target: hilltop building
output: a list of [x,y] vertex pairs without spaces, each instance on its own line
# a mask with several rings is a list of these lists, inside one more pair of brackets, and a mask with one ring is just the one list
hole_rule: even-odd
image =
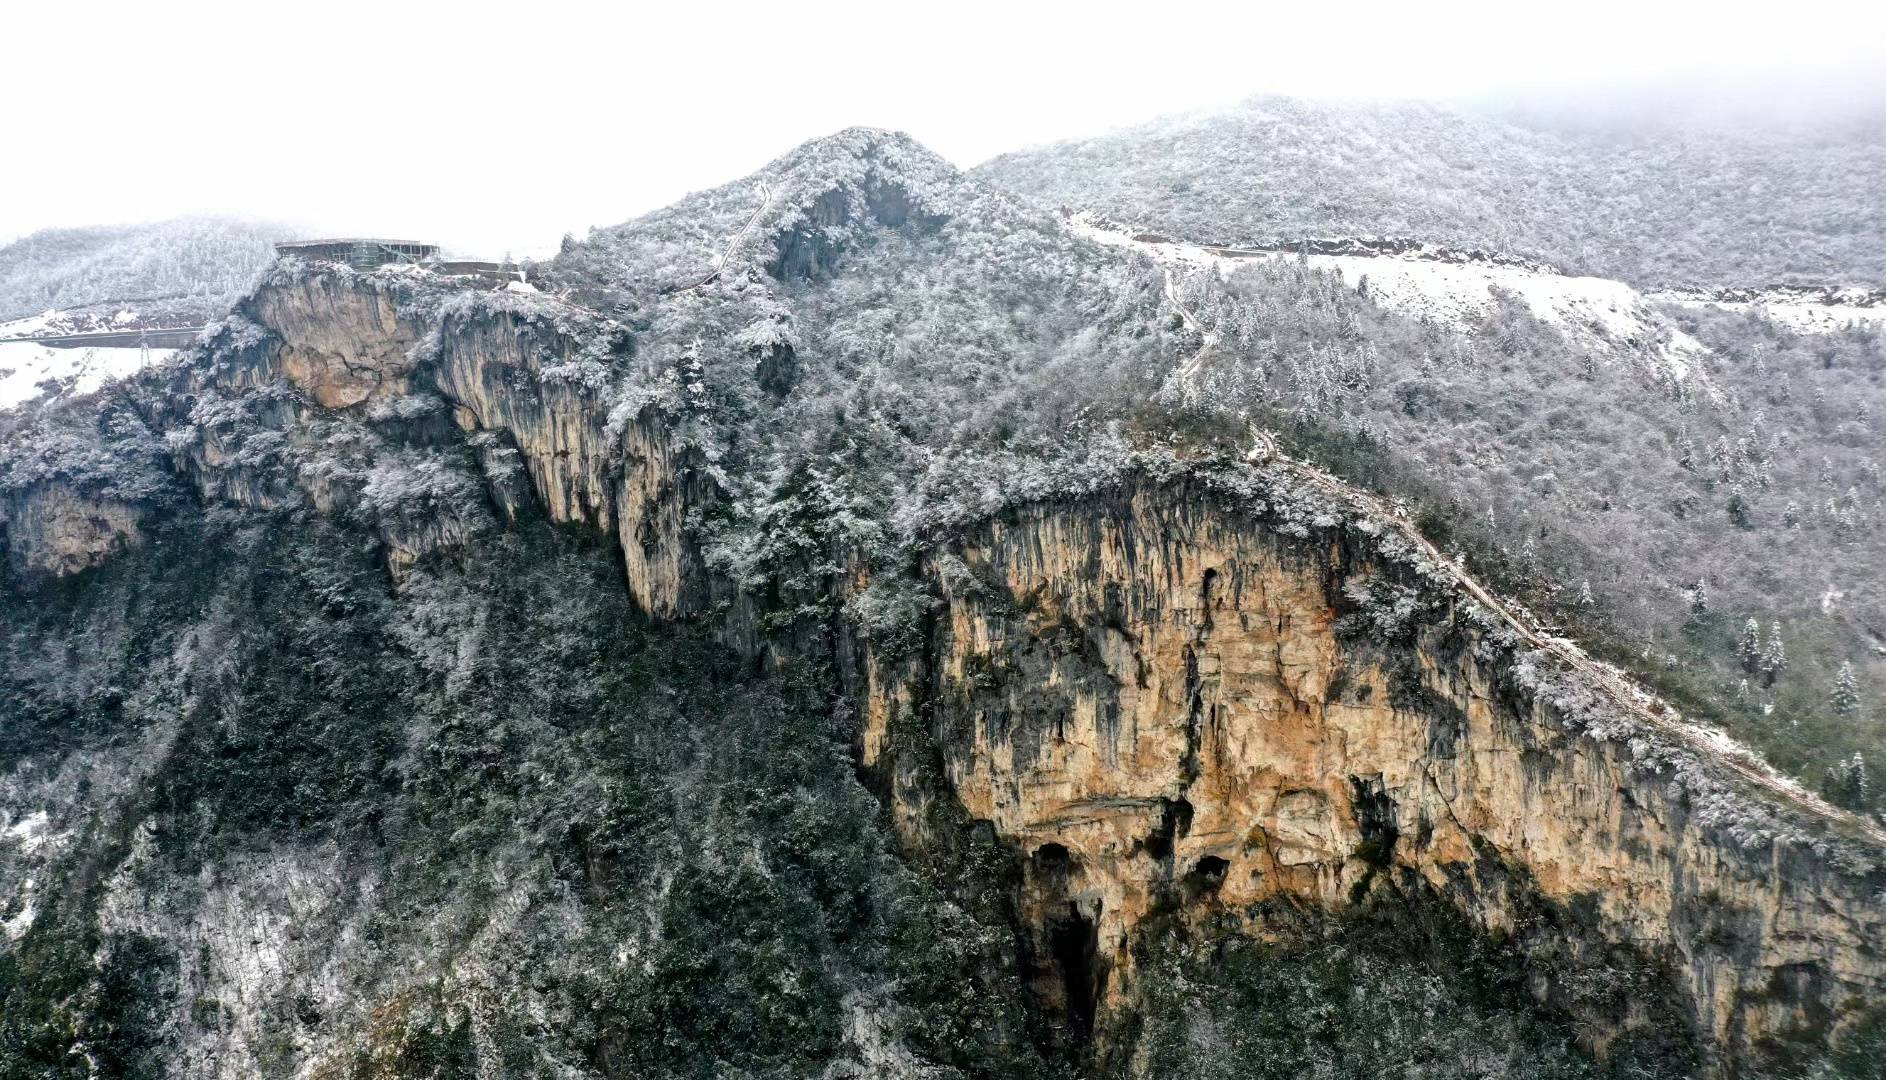
[[278,242],[274,246],[278,255],[293,256],[304,259],[346,264],[357,270],[368,270],[394,263],[417,263],[436,256],[439,250],[438,246],[414,241],[370,238],[330,238],[324,239]]

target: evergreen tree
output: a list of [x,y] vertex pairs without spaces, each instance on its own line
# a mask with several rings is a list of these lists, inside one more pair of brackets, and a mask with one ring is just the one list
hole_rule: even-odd
[[1778,621],[1771,623],[1769,638],[1761,655],[1760,665],[1764,688],[1773,686],[1777,679],[1787,668],[1788,664]]
[[1852,662],[1843,662],[1839,670],[1832,698],[1836,713],[1844,717],[1854,716],[1860,711],[1861,703],[1857,681]]
[[1689,603],[1692,614],[1700,616],[1706,614],[1709,609],[1706,578],[1699,578],[1695,585],[1689,592]]
[[1865,810],[1870,800],[1870,783],[1863,755],[1856,751],[1852,757],[1838,762],[1827,769],[1822,791],[1832,803],[1854,810]]
[[1751,674],[1757,673],[1761,667],[1761,634],[1759,622],[1752,617],[1745,622],[1738,646],[1738,653],[1743,670]]
[[1738,481],[1732,485],[1727,503],[1727,512],[1735,525],[1746,528],[1751,525],[1748,500],[1742,482]]

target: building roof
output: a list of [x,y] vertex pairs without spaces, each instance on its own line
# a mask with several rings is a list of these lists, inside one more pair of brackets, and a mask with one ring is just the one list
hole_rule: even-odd
[[330,246],[351,246],[359,244],[375,244],[389,246],[424,247],[435,249],[436,245],[414,240],[361,237],[340,237],[333,238],[298,240],[276,242],[274,246],[278,251],[293,249]]

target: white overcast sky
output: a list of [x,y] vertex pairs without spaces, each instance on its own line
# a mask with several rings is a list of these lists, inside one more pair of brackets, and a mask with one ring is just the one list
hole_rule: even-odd
[[479,2],[85,2],[81,0],[9,0],[0,6],[0,242],[39,228],[210,213],[260,217],[324,231],[430,238],[473,253],[548,251],[563,232],[621,221],[697,189],[739,177],[803,140],[856,123],[901,129],[965,167],[1007,149],[1084,134],[1267,91],[1309,96],[1464,98],[1499,101],[1537,92],[1566,98],[1688,83],[1735,87],[1785,86],[1790,97],[1873,95],[1886,60],[1886,3],[1830,0],[1806,4],[1584,0],[1453,4],[1340,0],[1210,5],[1173,0],[1055,5],[1008,2],[811,4]]

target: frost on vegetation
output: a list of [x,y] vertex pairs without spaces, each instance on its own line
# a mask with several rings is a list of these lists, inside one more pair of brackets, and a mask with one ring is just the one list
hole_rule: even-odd
[[371,404],[367,414],[369,419],[376,422],[409,421],[440,412],[447,407],[447,403],[436,394],[418,392],[394,397],[378,399]]
[[153,432],[137,412],[117,402],[84,400],[44,410],[0,439],[0,494],[17,492],[54,481],[68,483],[88,493],[124,502],[158,501],[172,489],[170,479],[158,461],[168,448],[160,436]]
[[1375,578],[1357,577],[1344,584],[1343,595],[1355,608],[1337,619],[1337,633],[1347,636],[1362,636],[1375,643],[1385,645],[1409,642],[1419,628],[1432,618],[1435,608],[1432,600],[1414,589]]
[[486,476],[496,483],[500,483],[520,479],[525,475],[525,468],[520,452],[515,446],[506,444],[495,432],[479,431],[468,437],[468,444],[478,453],[480,466]]
[[222,318],[206,325],[198,339],[198,345],[202,348],[228,353],[240,353],[264,344],[273,334],[267,328],[240,313],[233,311]]
[[361,509],[386,517],[417,517],[441,510],[463,510],[474,505],[483,494],[477,479],[440,452],[400,448],[381,455],[366,473],[361,493]]
[[921,643],[924,621],[935,601],[914,579],[898,576],[875,578],[866,588],[854,592],[845,603],[845,613],[882,656],[890,656],[916,647]]

